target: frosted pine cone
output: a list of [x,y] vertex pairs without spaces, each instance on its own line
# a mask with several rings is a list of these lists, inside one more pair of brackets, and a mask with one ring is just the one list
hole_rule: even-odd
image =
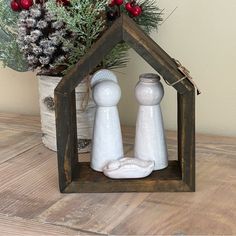
[[68,50],[63,43],[63,39],[68,39],[74,36],[65,30],[64,23],[56,20],[55,19],[52,14],[48,12],[43,5],[39,4],[34,4],[29,11],[21,11],[19,15],[18,28],[19,26],[19,32],[17,41],[22,52],[29,64],[30,68],[34,69],[39,68],[40,72],[47,73],[53,69],[57,67],[58,62],[62,63],[66,61],[66,54],[68,54]]

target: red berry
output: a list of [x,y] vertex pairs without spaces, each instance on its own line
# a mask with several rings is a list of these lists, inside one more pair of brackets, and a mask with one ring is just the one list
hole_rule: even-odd
[[120,6],[121,5],[123,4],[123,0],[115,0],[116,5]]
[[140,6],[137,6],[133,7],[133,8],[131,12],[131,14],[135,17],[139,16],[142,12],[142,10]]
[[129,3],[131,2],[127,3],[126,2],[125,7],[128,12],[131,12],[133,8],[131,3]]
[[33,0],[20,0],[20,4],[23,9],[28,10],[33,4]]
[[116,3],[115,0],[111,0],[109,3],[109,7],[114,7]]
[[14,11],[18,11],[21,10],[21,7],[19,3],[14,0],[12,1],[11,1],[10,5],[12,10]]

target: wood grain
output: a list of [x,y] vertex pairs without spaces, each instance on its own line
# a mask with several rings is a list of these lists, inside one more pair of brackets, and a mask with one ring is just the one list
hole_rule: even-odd
[[[101,173],[91,170],[89,163],[80,163],[76,165],[74,171],[73,182],[65,189],[65,193],[88,192],[136,192],[140,191],[141,192],[164,191],[181,191],[185,190],[186,185],[182,185],[181,178],[181,171],[180,166],[178,161],[169,161],[168,167],[163,170],[152,172],[151,176],[141,179],[130,179],[116,180],[106,177]],[[166,181],[168,180],[168,186]]]
[[225,160],[226,156],[220,156],[212,155],[212,159],[217,159],[216,163],[212,160],[203,157],[201,161],[197,162],[197,179],[198,183],[196,193],[175,193],[171,194],[165,193],[153,193],[148,196],[143,203],[138,206],[120,225],[113,229],[110,233],[115,235],[120,234],[148,235],[159,234],[176,235],[174,234],[189,235],[218,235],[225,234],[234,235],[236,232],[236,178],[235,170],[236,166],[236,158]]
[[[33,235],[90,235],[94,234],[111,235],[219,235],[236,235],[236,137],[226,137],[198,134],[196,138],[196,177],[197,181],[196,192],[192,193],[113,193],[106,194],[91,193],[75,194],[60,194],[58,186],[57,166],[56,153],[49,150],[41,144],[35,146],[21,153],[16,149],[11,151],[13,144],[18,142],[18,133],[23,132],[23,126],[20,127],[18,115],[16,118],[18,125],[14,125],[14,116],[5,117],[0,115],[5,123],[13,123],[10,128],[6,125],[1,130],[1,140],[4,144],[4,153],[11,153],[11,157],[0,164],[0,234],[6,236]],[[123,127],[127,154],[131,153],[134,141],[134,127]],[[176,131],[167,131],[167,141],[169,150],[175,156],[177,146]],[[20,120],[22,124],[29,122],[33,127],[37,127],[39,120],[27,117]],[[80,159],[89,160],[89,154],[82,154]],[[36,135],[34,140],[40,142],[40,137]],[[32,133],[27,126],[26,134]],[[0,123],[0,128],[5,125]],[[35,134],[39,134],[36,129]],[[8,135],[8,131],[13,132]]]
[[0,165],[0,212],[8,215],[26,218],[32,218],[38,215],[46,208],[53,204],[62,197],[58,190],[57,168],[56,159],[56,154],[53,152],[48,150],[41,144],[20,155],[5,162]]
[[38,133],[28,132],[29,131],[15,130],[11,129],[9,130],[2,128],[0,128],[0,163],[1,163],[20,154],[29,150],[35,146],[40,144],[41,142],[40,138],[42,134]]
[[9,130],[16,130],[41,133],[40,117],[38,116],[32,116],[19,114],[1,113],[0,114],[0,128],[3,128]]
[[61,94],[55,90],[55,103],[56,125],[57,151],[58,168],[59,178],[59,185],[61,193],[72,181],[74,165],[77,163],[78,157],[78,153],[77,130],[76,105],[75,94],[75,90],[68,94]]
[[71,194],[66,196],[63,200],[59,201],[50,208],[44,212],[38,217],[40,221],[54,223],[70,227],[106,234],[128,217],[133,210],[142,203],[149,194],[150,193],[125,193],[103,194],[93,193],[91,194]]
[[74,230],[63,227],[52,225],[50,225],[46,223],[40,223],[33,220],[26,220],[19,218],[16,217],[12,218],[2,215],[0,215],[0,225],[1,235],[6,236],[23,236],[21,235],[28,236],[37,236],[48,235],[53,236],[53,235],[57,236],[61,236],[66,235],[64,236],[71,235],[83,235],[83,233],[80,234],[79,232]]
[[178,93],[177,97],[178,99],[178,159],[181,164],[183,182],[187,184],[187,185],[191,191],[195,191],[195,90],[193,90],[183,95]]

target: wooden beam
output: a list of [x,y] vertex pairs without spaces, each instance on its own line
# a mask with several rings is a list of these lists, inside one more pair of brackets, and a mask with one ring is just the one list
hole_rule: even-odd
[[139,181],[132,182],[130,181],[121,181],[113,185],[110,183],[103,183],[103,184],[95,181],[93,182],[88,182],[74,181],[62,192],[65,193],[103,193],[136,192],[190,192],[191,190],[188,185],[181,180],[160,180],[146,181],[139,179]]
[[92,72],[92,71],[102,60],[110,51],[112,49],[120,42],[122,41],[122,18],[117,19],[113,24],[102,36],[91,48],[82,59],[80,59],[74,68],[66,75],[63,78],[56,88],[56,91],[63,93],[64,92],[70,92],[77,87],[79,83],[83,80],[85,76]]
[[69,185],[64,191],[65,193],[86,192],[147,192],[164,191],[168,192],[185,191],[191,191],[188,185],[182,181],[181,176],[181,169],[178,161],[169,161],[168,168],[159,171],[155,171],[149,176],[145,178],[141,179],[119,179],[117,180],[108,178],[101,173],[91,170],[89,163],[79,163],[75,168],[73,177],[73,181]]
[[[109,52],[113,48],[120,42],[123,41],[127,42],[130,46],[132,48],[142,57],[171,84],[179,80],[184,76],[178,69],[176,64],[172,58],[154,41],[146,34],[142,30],[131,18],[124,14],[122,16],[116,20],[110,28],[106,30],[99,40],[95,43],[82,59],[80,59],[76,66],[65,76],[59,84],[56,89],[59,92],[71,92],[82,80],[86,76],[96,67]],[[192,88],[191,84],[188,80],[184,80],[179,83],[173,86],[178,92],[182,94],[191,90]]]
[[182,178],[184,182],[188,185],[191,191],[195,191],[195,90],[191,91],[182,95],[178,93],[178,158],[181,164],[182,172]]
[[55,91],[55,102],[56,124],[57,150],[58,160],[59,182],[60,189],[61,193],[72,181],[72,175],[74,167],[77,162],[78,151],[77,150],[77,134],[76,113],[75,90],[71,93],[67,94],[62,94]]
[[[142,30],[131,18],[124,14],[123,16],[123,37],[124,41],[128,43],[141,57],[159,73],[170,83],[174,83],[185,76],[179,71],[177,66],[173,59],[153,40],[146,34]],[[178,92],[182,94],[191,90],[192,90],[191,82],[184,80],[173,86]]]

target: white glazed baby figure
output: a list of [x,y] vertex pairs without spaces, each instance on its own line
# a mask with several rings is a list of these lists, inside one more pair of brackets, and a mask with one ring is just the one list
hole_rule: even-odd
[[140,105],[139,108],[136,124],[135,149],[135,157],[144,160],[153,160],[155,164],[154,169],[155,170],[165,169],[168,165],[167,147],[166,145],[163,121],[160,105],[160,103],[163,97],[164,93],[163,85],[160,82],[160,78],[158,75],[149,73],[151,74],[144,74],[140,76],[140,80],[137,85],[135,91],[136,98]]
[[108,70],[103,69],[95,73],[91,80],[91,83],[93,98],[97,106],[96,109],[93,134],[92,144],[91,163],[91,168],[97,171],[102,172],[104,167],[111,161],[118,160],[124,156],[122,139],[120,123],[117,105],[120,99],[121,95],[121,91],[114,73]]
[[110,162],[104,167],[103,171],[104,175],[110,178],[115,179],[125,179],[142,178],[146,177],[152,173],[154,166],[154,161],[146,161],[136,158],[125,157],[115,161]]

